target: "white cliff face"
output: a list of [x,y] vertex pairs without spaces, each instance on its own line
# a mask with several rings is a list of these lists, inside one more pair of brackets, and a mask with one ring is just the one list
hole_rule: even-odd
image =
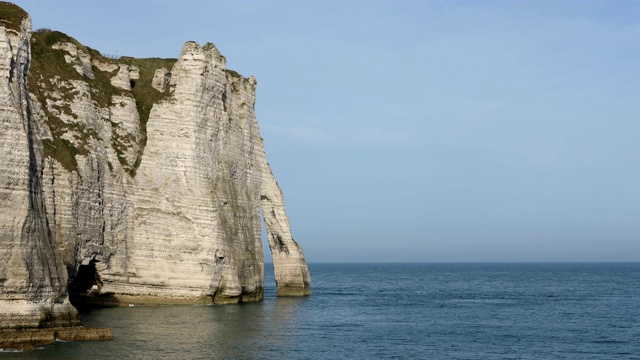
[[[178,61],[150,59],[107,60],[60,33],[34,34],[32,67],[29,71],[30,20],[26,16],[21,33],[0,27],[0,226],[0,329],[19,322],[34,327],[44,321],[35,314],[44,303],[52,321],[64,317],[69,325],[77,324],[77,313],[68,303],[67,288],[79,303],[230,303],[262,300],[264,271],[260,219],[262,213],[268,233],[279,295],[309,295],[310,277],[302,250],[292,238],[282,196],[267,161],[254,110],[256,81],[226,69],[226,60],[212,44],[185,43]],[[47,66],[53,62],[59,65],[53,74]]]
[[261,207],[269,242],[274,268],[277,292],[277,296],[299,296],[310,295],[310,286],[311,280],[306,261],[302,250],[292,236],[284,205],[283,195],[273,175],[265,156],[261,191]]
[[80,325],[76,310],[68,302],[66,286],[67,275],[46,223],[41,177],[43,165],[42,145],[37,137],[37,124],[30,120],[30,107],[25,78],[29,68],[31,20],[25,13],[18,31],[0,26],[0,130],[0,216],[0,328],[42,327],[51,326],[71,326]]
[[65,60],[67,63],[72,65],[74,69],[81,75],[86,76],[92,79],[96,79],[92,69],[90,56],[84,51],[78,48],[75,44],[68,42],[53,44],[52,48],[66,51],[69,55],[65,55]]
[[134,211],[129,266],[128,283],[110,284],[110,290],[119,293],[193,297],[209,297],[216,302],[232,302],[261,299],[263,283],[262,252],[256,241],[260,233],[259,219],[255,200],[258,195],[258,184],[246,181],[246,174],[252,154],[250,148],[245,150],[245,142],[250,141],[252,129],[243,118],[232,126],[225,112],[222,98],[226,81],[223,58],[212,45],[201,47],[194,43],[187,43],[172,71],[171,81],[174,95],[154,106],[149,117],[145,151],[136,178],[137,183],[132,200]]
[[170,78],[170,74],[169,70],[163,67],[158,69],[154,72],[154,76],[152,80],[152,87],[158,91],[160,92],[164,92],[167,85],[168,85]]

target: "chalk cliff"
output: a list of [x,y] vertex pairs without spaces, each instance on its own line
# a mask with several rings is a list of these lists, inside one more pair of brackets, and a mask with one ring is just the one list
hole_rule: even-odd
[[108,58],[61,33],[47,30],[32,33],[30,16],[14,5],[0,1],[0,328],[33,328],[76,326],[80,324],[75,308],[69,303],[69,293],[74,304],[165,303],[231,303],[262,300],[264,271],[260,219],[264,218],[274,265],[278,295],[309,295],[310,278],[303,252],[291,236],[282,195],[268,164],[254,111],[256,81],[226,69],[225,59],[212,44],[185,43],[178,59]]

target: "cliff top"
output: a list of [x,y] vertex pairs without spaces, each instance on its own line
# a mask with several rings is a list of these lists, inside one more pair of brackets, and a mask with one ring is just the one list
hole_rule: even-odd
[[28,16],[27,12],[18,6],[12,3],[8,2],[0,1],[0,23],[8,29],[14,30],[19,32],[22,19]]
[[[53,105],[53,110],[43,106],[52,137],[43,140],[43,144],[45,156],[55,158],[68,172],[77,170],[76,155],[88,155],[87,143],[89,139],[99,137],[95,131],[73,121],[63,121],[62,118],[78,118],[69,105],[79,91],[72,86],[70,81],[81,81],[87,84],[91,90],[89,94],[90,98],[98,108],[108,108],[113,106],[114,96],[122,96],[133,97],[140,117],[140,138],[136,141],[116,134],[113,139],[113,147],[122,166],[134,177],[141,160],[141,154],[133,161],[123,156],[133,146],[139,147],[141,153],[146,144],[146,127],[152,106],[170,95],[170,89],[168,85],[162,92],[155,88],[152,83],[156,70],[163,68],[170,71],[178,59],[118,57],[107,56],[81,43],[67,34],[44,28],[33,31],[31,37],[31,56],[27,84],[29,92],[45,105],[52,95],[60,101]],[[0,23],[7,29],[20,32],[23,20],[30,15],[18,6],[9,2],[0,1]],[[131,80],[131,88],[114,85],[113,79],[117,77],[120,68],[131,69],[136,72],[136,78]],[[206,44],[205,49],[214,51],[224,64],[225,60],[213,44]],[[226,73],[235,78],[245,78],[234,71],[225,69]],[[255,78],[249,79],[255,86]],[[194,46],[200,46],[193,41]]]
[[[48,29],[40,29],[33,32],[31,42],[31,59],[28,86],[31,93],[44,103],[49,94],[58,93],[63,100],[71,101],[77,92],[71,88],[67,89],[58,87],[59,81],[80,80],[85,82],[93,89],[90,96],[97,106],[102,108],[113,106],[113,95],[126,95],[135,97],[141,122],[143,147],[146,140],[145,130],[151,107],[168,94],[168,90],[160,92],[152,88],[152,80],[155,70],[161,67],[170,69],[178,59],[162,59],[156,58],[142,59],[127,57],[115,59],[104,56],[98,51],[82,44],[75,39],[61,32]],[[72,125],[60,120],[60,116],[49,112],[44,108],[54,140],[45,140],[44,145],[45,155],[55,158],[69,171],[75,170],[77,165],[74,158],[76,154],[86,154],[87,150],[84,145],[90,136],[97,137],[86,129],[75,129],[76,137],[75,145],[63,139],[62,135],[70,132]],[[113,85],[111,80],[118,72],[118,68],[123,65],[132,66],[139,70],[139,77],[132,85],[131,90],[126,90]],[[83,53],[89,56],[92,76],[80,73],[69,62],[69,47],[62,44],[72,44],[71,51],[78,54]],[[114,147],[123,166],[127,168],[133,176],[139,163],[129,164],[122,155],[128,146],[126,139],[115,139]],[[59,109],[61,113],[75,117],[70,107],[66,106]],[[112,68],[100,70],[94,62],[101,63]]]

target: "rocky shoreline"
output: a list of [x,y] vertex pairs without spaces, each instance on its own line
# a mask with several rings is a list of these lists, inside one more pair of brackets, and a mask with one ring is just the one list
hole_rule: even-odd
[[68,327],[37,329],[6,329],[0,330],[0,348],[22,350],[33,350],[40,346],[48,345],[58,341],[76,341],[99,340],[113,340],[113,335],[111,329],[101,328],[86,328],[81,325],[76,327]]

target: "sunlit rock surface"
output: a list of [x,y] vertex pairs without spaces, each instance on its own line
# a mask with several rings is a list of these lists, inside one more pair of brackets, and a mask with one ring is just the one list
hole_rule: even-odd
[[279,295],[309,295],[310,278],[303,252],[292,238],[282,196],[266,158],[254,110],[256,81],[226,69],[226,60],[212,44],[185,43],[178,59],[108,58],[61,33],[48,30],[31,33],[31,19],[14,5],[0,2],[0,328],[74,327],[80,325],[77,312],[69,301],[69,293],[74,304],[185,303],[231,303],[262,300],[264,271],[260,221],[262,212],[267,230]]

